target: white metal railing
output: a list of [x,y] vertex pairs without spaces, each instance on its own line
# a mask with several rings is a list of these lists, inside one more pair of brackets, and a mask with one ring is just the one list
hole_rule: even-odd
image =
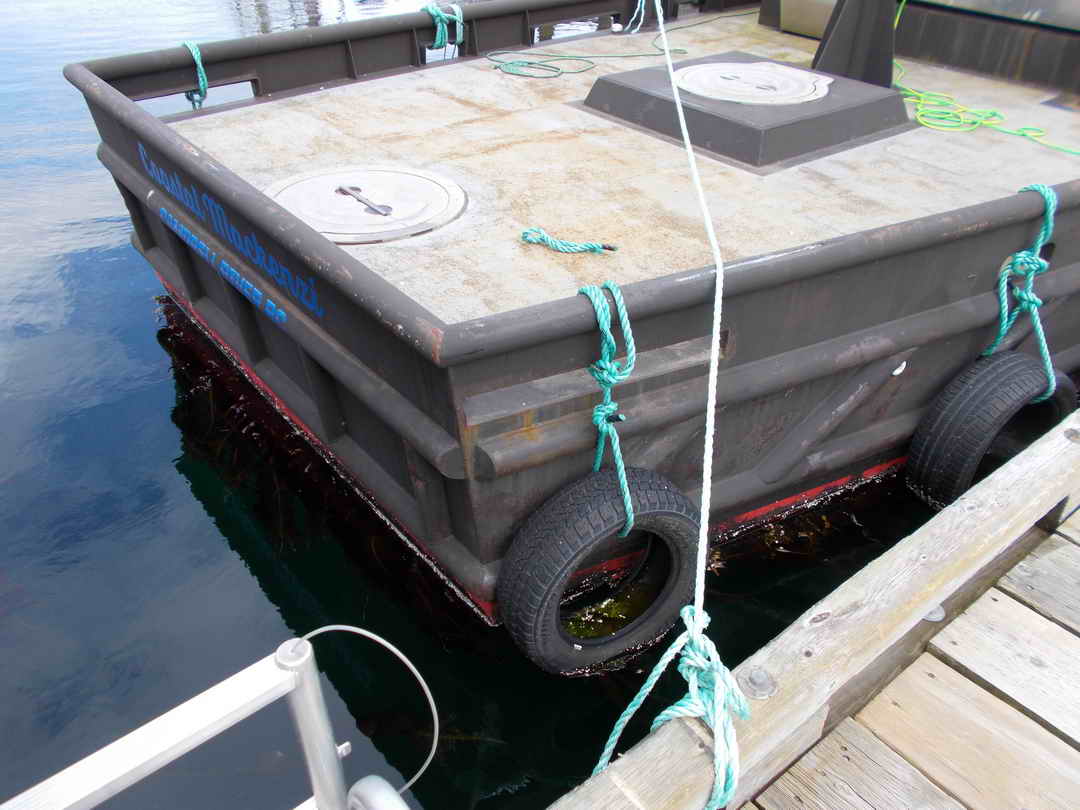
[[311,643],[304,639],[290,639],[279,646],[277,651],[0,805],[0,810],[77,810],[92,808],[281,697],[286,697],[298,732],[314,795],[300,806],[306,810],[347,810],[345,779],[340,759],[351,751],[349,744],[335,744]]

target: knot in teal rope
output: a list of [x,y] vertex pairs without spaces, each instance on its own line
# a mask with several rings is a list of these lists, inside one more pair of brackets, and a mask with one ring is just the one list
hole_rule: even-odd
[[435,38],[431,47],[435,49],[444,48],[448,40],[448,24],[452,22],[455,24],[455,35],[454,44],[460,46],[464,39],[464,23],[462,10],[460,5],[451,3],[449,7],[452,12],[446,13],[436,4],[427,5],[423,8],[432,18],[435,28]]
[[594,407],[592,420],[598,431],[593,470],[598,472],[602,465],[606,444],[610,441],[612,453],[624,506],[626,520],[618,536],[626,536],[633,529],[634,513],[618,435],[614,424],[625,419],[618,412],[618,403],[612,400],[613,387],[626,380],[632,372],[636,361],[636,350],[628,312],[618,285],[608,280],[602,287],[610,292],[613,299],[626,346],[626,362],[616,361],[617,345],[611,330],[611,312],[602,288],[594,286],[581,287],[578,292],[588,298],[593,307],[601,336],[601,357],[587,368],[603,392],[602,401]]
[[706,810],[715,810],[730,803],[736,788],[739,773],[739,760],[733,716],[748,717],[749,707],[731,672],[722,663],[714,643],[703,633],[709,622],[709,616],[703,610],[699,621],[693,605],[687,605],[679,612],[686,628],[663,655],[615,725],[593,774],[599,774],[608,764],[623,730],[636,711],[645,701],[669,663],[679,652],[683,653],[678,668],[688,685],[688,692],[684,697],[657,716],[650,729],[654,731],[665,722],[678,717],[699,717],[714,731],[714,781],[712,791],[706,805]]
[[601,431],[607,431],[606,425],[609,425],[616,421],[625,421],[625,416],[618,413],[618,402],[610,401],[612,402],[603,402],[594,407],[592,420],[594,425]]
[[614,252],[618,249],[614,246],[606,243],[586,242],[580,243],[557,239],[553,238],[541,228],[529,228],[520,235],[523,241],[533,244],[542,244],[553,250],[564,253],[571,254],[590,252],[599,254],[608,251]]
[[1008,267],[1011,273],[1025,278],[1043,273],[1049,269],[1049,263],[1039,255],[1029,250],[1024,250],[1011,255],[1007,261]]
[[713,641],[703,633],[710,620],[708,614],[703,611],[700,626],[695,620],[694,607],[688,605],[679,612],[687,628],[687,640],[682,650],[678,670],[688,684],[688,694],[657,716],[652,725],[652,731],[669,720],[679,717],[699,717],[714,731],[714,780],[713,789],[707,804],[708,808],[723,807],[731,801],[738,781],[738,756],[733,714],[745,719],[749,712],[749,707],[730,670],[723,664]]
[[1044,303],[1034,292],[1021,288],[1013,288],[1013,294],[1018,303],[1017,310],[1024,311],[1032,312]]
[[[589,367],[590,373],[601,387],[610,388],[624,381],[628,378],[630,371],[622,363],[601,358]],[[609,350],[614,352],[614,346]]]
[[191,103],[193,111],[201,109],[208,93],[208,80],[202,62],[200,48],[194,41],[184,41],[183,46],[190,52],[195,64],[198,89],[185,92],[185,98]]
[[[1038,184],[1023,187],[1020,191],[1035,191],[1043,197],[1045,207],[1041,228],[1031,248],[1019,251],[1008,257],[1000,268],[998,281],[999,321],[998,334],[982,355],[989,356],[995,352],[1022,312],[1027,312],[1030,316],[1044,370],[1047,377],[1047,390],[1032,402],[1044,401],[1053,395],[1056,389],[1056,377],[1038,310],[1044,302],[1035,294],[1034,286],[1036,277],[1049,269],[1049,263],[1039,255],[1043,247],[1052,238],[1057,202],[1056,193],[1050,187]],[[1010,288],[1017,304],[1015,308],[1010,309],[1009,296]]]

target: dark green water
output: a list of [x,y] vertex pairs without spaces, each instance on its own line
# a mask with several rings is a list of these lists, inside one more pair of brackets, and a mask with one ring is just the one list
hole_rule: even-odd
[[[64,63],[122,52],[338,21],[384,10],[382,5],[329,2],[46,0],[5,9],[5,46],[0,52],[0,225],[5,260],[0,275],[0,586],[0,801],[273,651],[283,639],[329,622],[359,624],[391,639],[421,668],[434,690],[444,724],[437,761],[408,798],[412,806],[428,808],[540,808],[588,774],[614,719],[635,691],[656,652],[627,669],[596,678],[568,680],[545,675],[523,660],[502,630],[489,630],[456,602],[422,563],[401,554],[394,536],[314,458],[190,332],[167,324],[153,276],[128,243],[129,225],[115,185],[93,155],[98,141],[81,98],[59,75]],[[708,584],[714,638],[731,666],[759,647],[815,601],[927,517],[899,486],[881,485],[748,538]],[[310,794],[287,711],[276,704],[108,803],[123,808],[293,807]],[[335,729],[355,747],[344,767],[350,780],[374,771],[397,783],[410,776],[430,745],[430,723],[422,696],[396,662],[358,639],[329,637],[316,642]],[[634,735],[681,689],[674,677],[648,705]],[[180,109],[172,99],[152,105],[159,113]],[[405,11],[421,4],[386,4]]]

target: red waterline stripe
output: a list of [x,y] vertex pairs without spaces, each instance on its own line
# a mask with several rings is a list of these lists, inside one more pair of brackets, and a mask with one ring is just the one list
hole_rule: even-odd
[[867,469],[862,472],[860,478],[870,478],[877,477],[905,463],[907,456],[902,456]]
[[612,571],[629,566],[631,562],[644,554],[644,550],[634,552],[606,561],[600,563],[585,569],[574,572],[572,578],[578,578],[601,571]]
[[902,464],[906,461],[906,456],[902,456],[871,467],[856,475],[848,475],[805,491],[779,500],[772,503],[738,515],[728,521],[721,524],[721,528],[730,528],[738,524],[753,520],[794,505],[812,500],[829,491],[839,488],[856,480],[862,480],[877,477]]

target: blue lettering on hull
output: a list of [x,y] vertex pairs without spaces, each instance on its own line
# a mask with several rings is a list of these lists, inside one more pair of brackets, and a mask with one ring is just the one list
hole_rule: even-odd
[[200,237],[181,222],[163,205],[158,212],[163,223],[200,256],[231,285],[247,298],[259,311],[279,325],[287,322],[287,313],[259,288],[223,258],[213,251],[209,247]]
[[[325,316],[325,309],[319,304],[315,278],[305,278],[293,272],[263,247],[254,233],[244,233],[231,222],[223,206],[207,192],[200,191],[195,184],[186,185],[178,173],[167,171],[152,160],[143,144],[139,143],[138,152],[145,171],[152,179],[203,223],[208,223],[212,230],[242,256],[269,276],[274,283],[319,319]],[[273,309],[263,309],[268,315],[279,312],[285,314],[267,298]],[[176,230],[165,218],[166,209],[161,208],[161,217],[171,229]],[[200,243],[206,247],[189,229],[183,228]],[[172,220],[182,227],[176,218],[169,214]],[[204,255],[212,265],[212,261]]]

